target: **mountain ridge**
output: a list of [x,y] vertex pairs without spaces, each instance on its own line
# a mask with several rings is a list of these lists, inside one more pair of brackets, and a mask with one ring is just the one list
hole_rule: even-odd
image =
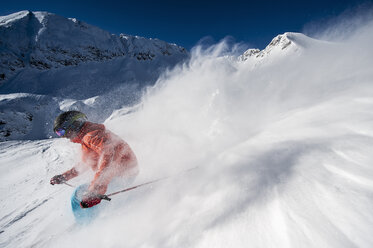
[[82,63],[94,61],[99,62],[114,59],[120,57],[134,58],[138,60],[152,60],[159,56],[187,56],[188,53],[185,48],[156,39],[148,39],[141,37],[122,34],[118,36],[74,18],[67,18],[56,15],[52,13],[42,12],[21,11],[4,17],[0,17],[0,81],[6,81],[16,74],[17,71],[26,67],[30,67],[40,70],[47,70],[53,68],[59,68],[65,66],[75,66]]

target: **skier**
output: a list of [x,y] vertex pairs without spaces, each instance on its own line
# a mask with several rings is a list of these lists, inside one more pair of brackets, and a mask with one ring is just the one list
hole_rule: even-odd
[[104,195],[110,182],[115,178],[120,177],[135,177],[138,173],[138,168],[136,156],[127,143],[111,132],[107,130],[103,124],[98,124],[87,121],[86,115],[78,111],[68,111],[61,114],[55,119],[54,126],[54,131],[59,137],[69,138],[72,142],[81,144],[82,148],[82,158],[83,164],[79,163],[71,169],[59,175],[52,177],[50,181],[51,185],[63,183],[79,175],[84,167],[90,167],[95,173],[94,178],[89,185],[88,190],[83,196],[80,203],[80,208],[89,208],[100,203],[101,199],[98,195]]

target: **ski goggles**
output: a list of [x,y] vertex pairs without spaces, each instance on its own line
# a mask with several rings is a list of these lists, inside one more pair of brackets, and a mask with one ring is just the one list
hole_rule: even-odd
[[59,130],[58,128],[55,132],[57,135],[61,137],[65,135],[66,131],[65,129],[61,128]]

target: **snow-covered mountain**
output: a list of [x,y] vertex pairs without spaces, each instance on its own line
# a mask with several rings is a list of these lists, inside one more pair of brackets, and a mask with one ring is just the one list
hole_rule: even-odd
[[266,48],[262,50],[256,49],[249,49],[242,54],[238,59],[247,63],[255,64],[268,63],[284,57],[293,57],[297,56],[305,50],[317,47],[328,47],[333,45],[329,42],[318,40],[312,38],[300,33],[287,32],[283,34],[276,36],[269,44]]
[[[367,22],[347,39],[328,42],[315,40],[300,34],[286,33],[276,37],[264,51],[249,50],[239,58],[227,55],[227,44],[218,44],[204,51],[194,48],[189,60],[180,66],[164,71],[164,67],[155,67],[156,60],[119,57],[102,61],[92,61],[45,70],[35,68],[23,69],[9,82],[9,92],[1,94],[0,111],[12,119],[20,134],[8,134],[13,141],[0,142],[0,247],[193,247],[197,248],[224,247],[373,247],[373,158],[371,150],[373,143],[373,58],[372,54],[373,22]],[[87,111],[90,118],[101,119],[108,128],[128,142],[138,157],[141,172],[133,184],[138,184],[169,175],[170,179],[113,196],[99,216],[88,226],[75,223],[70,204],[70,197],[74,189],[65,185],[49,185],[50,178],[70,168],[79,161],[79,146],[62,138],[38,139],[52,134],[38,132],[62,110],[73,108]],[[148,73],[151,68],[159,68],[159,74],[152,75],[156,84],[140,97],[137,92],[141,85],[149,79],[140,73]],[[88,172],[68,182],[76,186],[91,181],[92,172]],[[10,91],[12,82],[17,83],[24,93]],[[124,83],[111,89],[111,80]],[[22,84],[20,79],[30,78],[29,83]],[[24,129],[33,131],[26,134],[21,134]],[[113,100],[128,104],[112,104]],[[186,173],[179,173],[191,168],[196,168]],[[132,70],[133,84],[128,73]],[[68,86],[78,90],[67,91]]]
[[184,48],[156,39],[150,39],[122,34],[118,37],[103,30],[72,18],[68,19],[57,15],[45,12],[22,11],[11,15],[0,17],[0,92],[3,96],[0,102],[0,140],[45,138],[51,135],[51,122],[58,109],[78,108],[84,110],[97,121],[103,121],[116,109],[125,105],[132,104],[138,100],[144,87],[149,85],[153,85],[163,71],[167,68],[171,68],[188,57],[188,53]]
[[59,68],[69,66],[75,66],[87,62],[93,61],[100,62],[114,59],[120,57],[134,58],[138,60],[153,60],[161,56],[186,56],[186,51],[184,48],[155,39],[148,39],[122,34],[119,36],[111,34],[101,29],[72,18],[68,19],[57,15],[45,12],[37,12],[23,11],[4,17],[0,17],[0,59],[0,79],[4,84],[20,71],[26,67],[34,68],[40,70],[47,70],[53,68]]

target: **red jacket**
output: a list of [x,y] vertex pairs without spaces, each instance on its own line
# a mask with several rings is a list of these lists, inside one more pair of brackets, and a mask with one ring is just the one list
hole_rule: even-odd
[[[90,191],[100,194],[104,194],[106,192],[108,185],[113,178],[135,173],[137,174],[138,169],[136,156],[127,143],[120,138],[118,136],[107,130],[103,124],[98,124],[89,122],[85,122],[78,135],[72,138],[71,141],[75,143],[80,143],[82,146],[82,159],[84,163],[90,166],[95,173],[94,179],[92,181],[89,188]],[[77,175],[77,172],[74,168],[64,173],[68,177],[67,173],[72,173],[71,178]]]

